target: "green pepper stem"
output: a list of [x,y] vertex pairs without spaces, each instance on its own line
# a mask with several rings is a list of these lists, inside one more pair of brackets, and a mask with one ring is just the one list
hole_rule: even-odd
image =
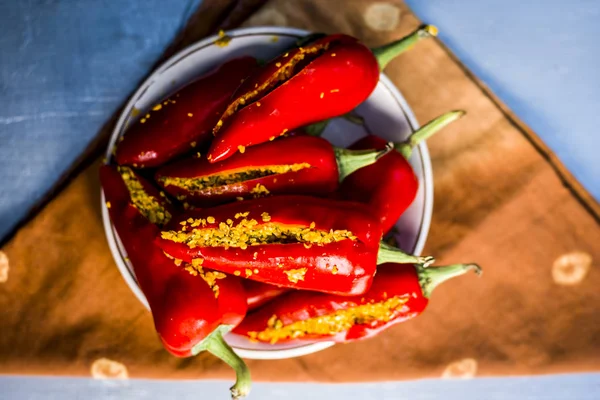
[[404,52],[411,49],[416,43],[423,39],[437,36],[438,30],[434,25],[423,25],[410,34],[398,40],[374,49],[372,51],[378,62],[380,71],[382,71],[387,65],[393,59]]
[[385,263],[415,264],[417,264],[427,267],[432,264],[436,260],[431,256],[423,256],[425,257],[411,255],[404,252],[399,249],[388,244],[384,242],[380,242],[380,245],[377,258],[377,265]]
[[430,297],[432,292],[438,285],[451,278],[462,275],[472,269],[477,275],[482,275],[482,268],[476,264],[454,264],[441,267],[435,267],[425,268],[421,266],[417,266],[417,272],[419,280],[419,283],[422,289],[423,295],[428,298]]
[[321,136],[321,135],[328,125],[330,120],[326,120],[318,122],[317,122],[307,126],[303,128],[304,132],[310,136]]
[[352,124],[363,126],[365,125],[365,121],[363,117],[353,112],[343,114],[342,118],[349,122],[354,123]]
[[432,120],[410,135],[406,141],[397,143],[393,147],[407,159],[411,157],[413,149],[421,142],[429,138],[446,126],[464,116],[466,112],[462,110],[454,110],[446,113]]
[[204,350],[208,351],[222,360],[234,369],[236,373],[236,383],[230,388],[231,396],[233,400],[244,398],[249,394],[251,387],[251,378],[249,370],[245,363],[224,340],[223,335],[231,330],[232,326],[222,325],[216,329],[201,342],[192,348],[192,354],[196,355]]
[[334,151],[337,163],[339,175],[339,182],[343,181],[348,176],[359,169],[370,165],[376,162],[380,158],[389,152],[393,149],[393,143],[389,142],[384,149],[380,150],[371,149],[367,150],[352,150],[334,147]]

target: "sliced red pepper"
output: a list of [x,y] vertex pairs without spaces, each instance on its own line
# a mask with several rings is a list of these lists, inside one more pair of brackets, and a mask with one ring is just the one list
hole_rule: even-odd
[[130,127],[117,146],[116,159],[119,164],[140,167],[154,167],[162,164],[176,156],[191,151],[195,147],[211,139],[210,132],[222,113],[234,92],[257,65],[256,59],[246,56],[229,61],[194,81],[174,94],[154,105],[148,113]]
[[[116,230],[135,272],[136,279],[150,306],[156,329],[165,348],[174,355],[184,357],[195,355],[204,350],[208,351],[218,356],[234,368],[237,375],[236,384],[231,388],[233,398],[244,397],[249,391],[251,382],[248,369],[244,363],[223,340],[222,335],[241,322],[246,313],[246,298],[239,279],[222,274],[183,265],[181,261],[171,259],[153,242],[160,229],[146,217],[157,214],[144,209],[144,203],[135,200],[135,196],[141,196],[141,192],[135,192],[133,199],[130,195],[132,182],[135,178],[144,187],[150,187],[149,183],[126,167],[102,166],[100,172],[100,176],[107,207]],[[146,193],[147,198],[153,197]]]
[[234,200],[264,196],[270,194],[327,194],[336,190],[340,181],[356,170],[373,163],[391,149],[391,145],[380,150],[363,150],[355,151],[333,147],[326,139],[308,136],[294,136],[256,146],[217,163],[211,163],[205,158],[190,158],[160,168],[155,175],[156,180],[165,190],[179,199],[198,206],[210,206]]
[[134,206],[150,223],[161,226],[165,225],[177,211],[170,201],[163,192],[159,192],[151,183],[141,177],[128,166],[118,166],[117,169],[120,174],[129,194],[129,200]]
[[158,242],[164,251],[174,257],[194,264],[278,286],[348,295],[361,294],[369,289],[377,264],[385,262],[431,263],[433,258],[410,256],[380,241],[382,230],[366,205],[305,196],[278,196],[233,203],[209,209],[191,212],[173,221],[161,235]]
[[412,46],[419,40],[436,34],[436,28],[426,25],[404,39],[372,51],[352,37],[342,34],[330,35],[282,54],[258,70],[244,82],[212,131],[216,136],[209,150],[208,159],[212,162],[217,162],[229,157],[241,149],[271,140],[299,127],[348,113],[365,100],[377,86],[380,72],[391,59]]
[[290,289],[267,284],[260,282],[247,279],[243,279],[242,284],[246,293],[248,309],[250,311],[258,308],[284,293],[288,292]]
[[240,325],[234,329],[234,332],[248,337],[252,340],[269,343],[285,342],[293,340],[324,341],[347,342],[372,337],[393,325],[413,318],[423,312],[435,287],[446,280],[472,270],[480,274],[482,270],[475,264],[459,264],[442,267],[428,267],[392,264],[381,266],[371,288],[364,295],[349,297],[320,293],[296,291],[284,295],[277,301],[266,304],[259,310],[248,315]]
[[[394,146],[396,150],[384,155],[375,163],[352,173],[340,185],[340,196],[345,199],[371,205],[372,210],[379,219],[383,233],[388,232],[415,199],[419,186],[418,180],[408,160],[412,153],[412,148],[444,127],[465,115],[463,111],[451,111],[431,121],[411,135],[406,142],[398,143]],[[373,135],[368,135],[350,146],[351,149],[382,149],[388,144],[382,139]]]

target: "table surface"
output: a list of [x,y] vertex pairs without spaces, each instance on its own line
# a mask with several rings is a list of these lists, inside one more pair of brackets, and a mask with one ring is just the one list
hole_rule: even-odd
[[[0,37],[3,59],[0,70],[0,176],[4,186],[0,196],[0,238],[9,231],[67,168],[144,76],[197,5],[199,0],[128,2],[107,2],[103,8],[89,13],[89,3],[71,0],[55,3],[42,1],[20,2],[0,1],[0,14],[6,33]],[[600,163],[596,161],[594,150],[600,148],[600,133],[595,129],[600,107],[600,76],[597,72],[600,55],[595,39],[600,31],[596,22],[600,14],[600,2],[582,0],[571,2],[548,1],[524,2],[509,0],[495,6],[473,0],[465,0],[458,6],[453,2],[407,0],[420,19],[439,25],[443,42],[553,149],[571,171],[596,198],[600,200]],[[255,398],[279,397],[296,398],[395,398],[401,397],[421,399],[448,398],[486,398],[553,399],[564,398],[593,399],[600,393],[600,373],[548,377],[481,379],[469,382],[427,381],[353,385],[316,385],[256,384]],[[210,398],[221,398],[226,382],[173,383],[132,380],[122,384],[107,384],[85,379],[63,379],[4,377],[0,379],[0,398],[159,398],[171,397],[175,391],[180,398],[197,398],[198,391]]]
[[[600,393],[600,374],[578,374],[525,378],[482,378],[471,381],[425,380],[406,382],[390,382],[336,385],[331,384],[265,383],[254,383],[250,399],[324,400],[343,399],[382,400],[402,399],[423,400],[446,399],[477,400],[481,399],[490,400],[520,399],[527,400],[597,400]],[[124,381],[102,381],[78,378],[48,378],[0,377],[0,400],[16,399],[47,400],[80,399],[94,400],[99,399],[133,399],[137,400],[162,399],[197,400],[198,398],[216,400],[229,398],[228,393],[229,382],[219,381],[183,381],[177,382],[142,380],[137,379]]]

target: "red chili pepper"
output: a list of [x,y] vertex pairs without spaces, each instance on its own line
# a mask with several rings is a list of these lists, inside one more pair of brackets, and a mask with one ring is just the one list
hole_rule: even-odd
[[161,234],[158,243],[165,252],[176,258],[212,269],[279,286],[347,295],[362,294],[369,288],[377,265],[384,262],[396,262],[430,264],[434,258],[410,256],[380,241],[381,235],[379,224],[366,206],[359,204],[305,196],[278,196],[233,203],[205,210],[194,211],[175,220]]
[[286,294],[277,301],[269,303],[256,312],[249,314],[239,326],[234,329],[235,333],[247,336],[253,340],[270,343],[283,342],[294,340],[325,341],[345,342],[372,337],[393,325],[413,318],[423,312],[435,287],[446,280],[472,270],[480,274],[481,270],[476,264],[457,264],[444,267],[427,267],[404,265],[389,265],[381,266],[370,290],[362,296],[347,297],[328,294],[299,291]]
[[250,311],[258,308],[275,298],[290,290],[290,289],[267,284],[261,282],[245,279],[241,281],[246,293],[248,309]]
[[212,164],[205,158],[190,158],[160,168],[155,175],[156,180],[165,190],[179,199],[200,206],[210,206],[241,198],[248,198],[264,196],[270,194],[327,194],[336,190],[340,181],[356,170],[373,163],[391,149],[391,145],[381,150],[365,150],[355,151],[333,147],[326,139],[308,136],[293,136],[253,147],[228,159]]
[[211,138],[210,132],[228,103],[234,92],[257,65],[255,58],[245,56],[231,60],[194,81],[176,93],[156,104],[151,111],[130,127],[116,148],[116,159],[119,164],[141,167],[154,167],[162,164],[176,156],[187,152]]
[[160,197],[155,197],[138,188],[150,185],[126,167],[102,166],[100,172],[101,182],[110,216],[135,272],[136,279],[149,304],[154,319],[155,327],[165,348],[174,355],[184,357],[195,355],[204,350],[211,352],[233,367],[237,376],[235,385],[231,389],[233,399],[243,397],[249,392],[251,382],[248,369],[244,363],[223,340],[222,335],[241,322],[246,313],[246,298],[239,279],[210,271],[195,269],[168,258],[153,242],[160,230],[151,220],[161,214],[164,218],[157,222],[166,222],[169,218],[162,208]]
[[280,55],[251,75],[236,92],[231,102],[213,130],[216,137],[210,148],[208,158],[211,162],[217,162],[229,157],[241,149],[271,140],[299,127],[347,113],[364,101],[377,86],[380,72],[394,57],[411,47],[419,40],[436,34],[437,30],[431,26],[424,26],[407,37],[372,51],[352,37],[342,34],[330,35]]
[[[372,210],[379,219],[383,233],[388,232],[414,200],[418,190],[419,182],[408,160],[412,154],[412,150],[416,145],[464,115],[464,111],[451,111],[431,121],[411,135],[406,142],[398,143],[394,146],[397,151],[393,151],[383,156],[375,163],[352,173],[340,184],[340,196],[345,199],[371,205]],[[370,134],[350,146],[351,149],[381,149],[387,145],[384,140]]]

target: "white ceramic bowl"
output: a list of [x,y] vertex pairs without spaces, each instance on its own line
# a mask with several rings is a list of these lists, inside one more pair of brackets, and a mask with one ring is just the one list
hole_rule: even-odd
[[[303,30],[277,27],[259,27],[233,30],[226,33],[233,39],[225,48],[214,45],[217,36],[209,37],[185,49],[172,57],[156,70],[141,86],[132,97],[124,109],[113,132],[106,154],[107,161],[112,159],[111,150],[119,137],[123,135],[129,123],[133,121],[132,112],[134,108],[145,111],[161,99],[205,72],[229,59],[244,55],[248,55],[267,60],[278,54],[308,32]],[[367,100],[357,108],[357,113],[364,118],[370,131],[388,140],[401,141],[419,126],[402,95],[383,73],[375,90]],[[416,148],[410,161],[420,182],[420,187],[415,201],[396,224],[398,242],[401,248],[417,255],[422,251],[428,233],[433,203],[433,186],[430,159],[426,145],[422,143]],[[316,352],[331,346],[334,342],[299,342],[273,345],[251,342],[239,335],[229,334],[225,338],[240,356],[252,359],[278,359],[295,357]],[[123,277],[138,299],[148,308],[148,304],[136,281],[132,267],[126,259],[126,254],[109,218],[102,193],[102,212],[105,231],[112,254]],[[365,129],[344,120],[335,119],[326,130],[323,136],[338,146],[346,146],[366,134]]]

